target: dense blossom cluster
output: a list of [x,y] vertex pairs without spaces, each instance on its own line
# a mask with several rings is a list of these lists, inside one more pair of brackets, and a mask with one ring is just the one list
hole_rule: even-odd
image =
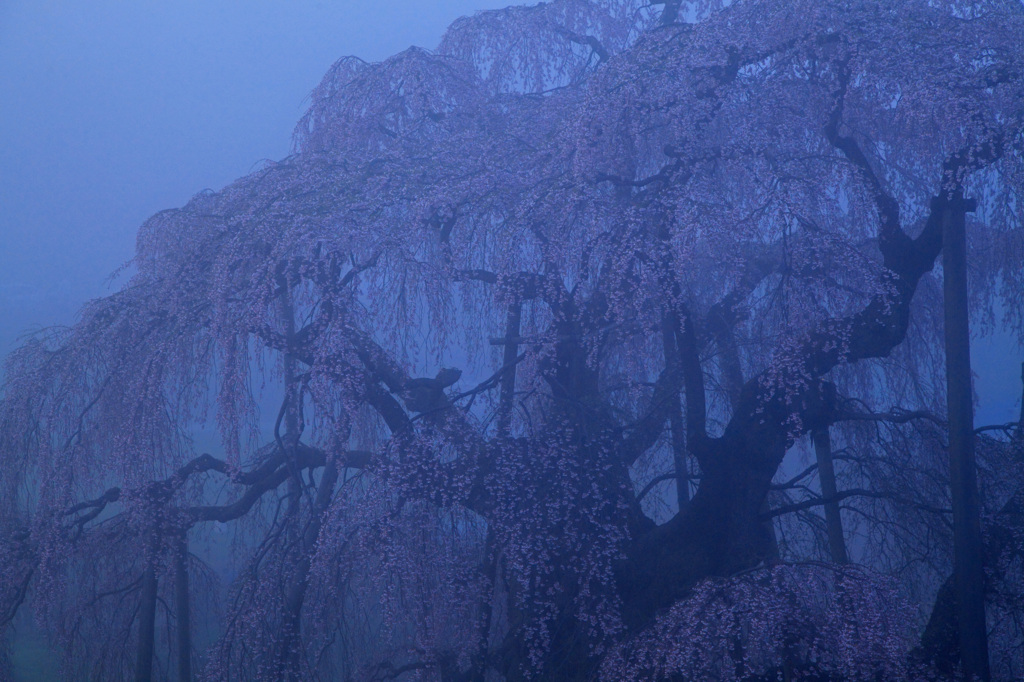
[[[982,2],[767,0],[644,3],[631,0],[556,0],[478,14],[454,22],[436,51],[410,49],[377,64],[344,57],[328,71],[295,131],[295,154],[148,220],[139,231],[134,273],[120,292],[89,304],[73,328],[29,341],[7,363],[0,412],[0,629],[26,604],[63,653],[69,678],[257,680],[532,679],[896,679],[913,664],[942,666],[944,583],[949,573],[948,475],[940,465],[944,427],[937,263],[943,221],[976,199],[969,221],[975,306],[1004,305],[1009,330],[1022,333],[1024,132],[1024,7],[1016,0]],[[1009,425],[981,449],[994,600],[999,614],[1000,670],[1011,676],[1024,670],[1014,577],[1021,572],[1019,425]],[[219,613],[199,593],[222,596]]]
[[711,678],[721,680],[768,679],[779,672],[791,679],[846,679],[850,680],[911,679],[906,655],[912,622],[909,605],[901,601],[893,587],[859,569],[828,565],[779,565],[731,578],[705,581],[695,586],[692,594],[659,617],[655,624],[605,661],[601,674],[608,680],[646,680],[681,675],[683,679]]

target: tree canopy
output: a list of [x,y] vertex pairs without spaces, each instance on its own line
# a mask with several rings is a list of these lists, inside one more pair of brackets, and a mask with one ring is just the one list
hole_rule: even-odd
[[[1024,334],[1024,6],[1019,1],[669,0],[555,0],[476,14],[454,22],[435,51],[412,48],[377,64],[344,57],[328,70],[296,130],[294,155],[149,219],[139,231],[133,274],[119,292],[87,304],[75,325],[33,338],[7,360],[0,415],[0,627],[27,606],[61,653],[68,679],[364,680],[945,679],[959,670],[952,602],[940,257],[943,220],[966,219],[973,322]],[[1011,424],[977,432],[992,670],[1008,679],[1023,675],[1024,430]],[[201,547],[230,541],[237,559],[229,571],[208,568]],[[195,433],[215,425],[217,446],[198,447]]]

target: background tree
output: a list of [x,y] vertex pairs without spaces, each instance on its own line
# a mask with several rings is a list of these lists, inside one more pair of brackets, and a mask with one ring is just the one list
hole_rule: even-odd
[[[67,658],[68,677],[190,678],[195,666],[208,679],[647,679],[663,677],[867,679],[956,674],[960,655],[949,647],[949,473],[946,469],[941,304],[933,269],[942,248],[942,223],[957,196],[976,197],[977,210],[968,220],[973,306],[1005,305],[1008,329],[1021,331],[1024,80],[1024,10],[1017,1],[860,3],[783,0],[663,4],[561,0],[474,15],[454,23],[435,52],[411,49],[376,65],[343,58],[325,76],[296,132],[296,154],[146,222],[140,229],[134,275],[121,292],[88,305],[75,327],[31,342],[9,359],[0,417],[5,520],[0,589],[6,623],[27,599]],[[1019,424],[979,447],[990,597],[1011,614],[1021,557]],[[201,563],[188,554],[227,523],[241,557],[210,647],[192,641]],[[1021,629],[1011,616],[994,638],[999,675],[1019,675]],[[199,454],[191,435],[215,422],[223,455]],[[833,446],[799,466],[807,435]],[[106,623],[111,646],[97,646],[87,623]]]

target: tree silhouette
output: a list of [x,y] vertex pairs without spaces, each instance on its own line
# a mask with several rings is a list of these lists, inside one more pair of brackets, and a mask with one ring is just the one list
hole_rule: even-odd
[[[0,622],[9,623],[26,602],[61,650],[69,679],[586,679],[895,679],[958,675],[946,443],[941,277],[933,273],[949,216],[965,220],[972,307],[982,312],[1002,300],[1009,330],[1023,330],[1024,242],[1020,213],[1024,168],[1024,9],[1016,0],[977,2],[771,0],[649,4],[627,0],[555,0],[456,20],[435,52],[412,48],[378,64],[345,57],[329,69],[296,131],[294,155],[147,221],[139,231],[134,275],[117,294],[89,303],[74,326],[32,340],[8,359],[0,418],[3,542],[0,546]],[[1022,671],[1019,583],[1022,556],[1020,424],[976,431],[994,671],[1012,677]],[[239,561],[226,591],[193,554],[228,526]],[[218,428],[218,455],[200,452],[192,435],[209,423]],[[213,623],[210,645],[193,637],[198,623]]]

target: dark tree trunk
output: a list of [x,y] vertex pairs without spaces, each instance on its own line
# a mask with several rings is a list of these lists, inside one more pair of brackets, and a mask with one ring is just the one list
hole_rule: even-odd
[[[1022,392],[1021,401],[1021,407],[1017,431],[1016,434],[1016,440],[1020,440],[1024,439],[1024,392]],[[1021,376],[1022,384],[1024,384],[1024,362],[1021,363]]]
[[654,4],[663,4],[664,6],[660,19],[661,25],[666,26],[675,23],[679,17],[679,12],[681,4],[681,0],[664,0],[664,2]]
[[[689,470],[686,459],[685,428],[679,393],[675,392],[670,398],[669,419],[676,489],[677,509],[682,511],[690,502],[689,486],[690,482]],[[666,367],[675,367],[678,371],[679,363],[678,352],[675,337],[675,331],[678,325],[674,315],[666,315],[663,320],[662,328],[663,346]]]
[[148,557],[146,566],[143,574],[140,601],[138,614],[139,618],[138,639],[136,653],[135,682],[149,682],[152,678],[152,670],[155,636],[155,622],[157,595],[157,580],[155,562],[155,557]]
[[[312,532],[314,541],[319,529],[318,503],[308,510],[311,516],[304,531],[301,518],[305,485],[296,461],[301,433],[303,397],[295,366],[297,361],[292,350],[295,340],[294,308],[290,296],[290,286],[286,277],[281,276],[280,314],[284,322],[286,346],[283,361],[283,379],[285,394],[275,429],[275,437],[288,462],[291,474],[288,480],[288,505],[285,513],[287,521],[287,545],[297,553],[296,564],[287,579],[273,661],[276,679],[298,682],[301,674],[301,614],[305,595],[310,558],[307,549],[307,535]],[[324,472],[317,498],[318,502],[324,491],[325,485],[329,484],[332,491],[337,477],[337,468],[328,462]],[[283,421],[284,435],[279,433]]]
[[179,682],[191,682],[192,678],[191,661],[192,644],[191,640],[190,603],[190,590],[188,570],[188,559],[189,553],[187,535],[187,531],[182,531],[174,555],[176,631],[177,667]]
[[845,564],[849,562],[838,503],[835,499],[837,492],[837,488],[833,463],[830,433],[827,426],[823,426],[812,431],[811,436],[815,452],[822,494],[824,498],[834,500],[825,504],[824,507],[830,554],[833,561],[838,564]]
[[[936,596],[932,611],[919,645],[911,655],[916,662],[932,666],[941,676],[953,678],[961,659],[960,650],[955,576],[951,574],[943,583]],[[1024,488],[1018,488],[993,518],[985,540],[984,555],[992,560],[993,566],[1008,552],[1019,553],[1017,549],[1022,519],[1024,515]]]
[[522,304],[518,300],[509,306],[506,322],[505,345],[503,355],[503,361],[504,373],[501,379],[498,418],[498,432],[503,436],[508,437],[511,432],[511,425],[514,400],[514,393],[516,377],[516,371],[517,345],[514,340],[519,337],[521,325]]
[[[916,662],[933,666],[939,674],[951,678],[955,673],[961,658],[960,651],[957,607],[956,582],[952,573],[943,583],[936,596],[932,611],[919,646],[911,655]],[[993,566],[998,565],[1001,557],[1016,546],[1021,521],[1024,517],[1024,487],[1015,491],[993,518],[985,539],[984,555]],[[1021,415],[1018,428],[1010,443],[1010,447],[1021,447],[1024,443],[1024,395],[1022,395]],[[1022,384],[1024,384],[1024,364],[1022,364]]]
[[984,600],[984,579],[980,525],[980,507],[976,476],[970,360],[966,258],[965,215],[968,206],[959,192],[949,201],[943,216],[944,309],[949,441],[950,476],[954,525],[954,574],[960,649],[964,674],[969,679],[990,680]]
[[[489,658],[490,637],[493,615],[493,604],[492,599],[484,599],[481,605],[482,612],[480,620],[479,637],[471,671],[473,679],[484,679],[488,667],[490,663]],[[481,570],[492,595],[495,593],[499,559],[495,535],[493,527],[489,527],[486,535],[483,563]]]
[[[739,351],[732,326],[725,326],[719,336],[719,348],[721,352],[721,359],[724,383],[729,397],[731,407],[734,412],[738,408],[744,381]],[[774,559],[779,557],[779,546],[774,521],[767,517],[770,508],[769,499],[765,495],[758,512],[767,519],[762,522],[764,535],[768,541],[767,554],[766,558]]]
[[310,519],[300,539],[301,545],[298,549],[301,553],[290,579],[290,584],[287,590],[283,608],[278,659],[280,679],[298,682],[301,680],[301,616],[307,589],[312,556],[321,530],[323,518],[330,504],[337,482],[339,470],[335,462],[329,461],[325,467],[321,478],[316,497],[310,510]]
[[932,667],[937,673],[950,678],[954,675],[960,660],[956,607],[957,603],[954,575],[950,575],[942,584],[936,596],[932,611],[918,648],[912,654],[912,658]]
[[[763,504],[776,466],[766,461],[761,467],[762,453],[754,454],[731,443],[723,443],[709,460],[712,465],[703,470],[700,485],[685,511],[632,543],[628,551],[629,559],[620,569],[620,582],[627,624],[633,631],[645,627],[659,610],[683,598],[695,583],[705,578],[727,576],[752,567],[775,556],[774,539],[762,515]],[[784,451],[781,447],[775,459],[781,461]]]

